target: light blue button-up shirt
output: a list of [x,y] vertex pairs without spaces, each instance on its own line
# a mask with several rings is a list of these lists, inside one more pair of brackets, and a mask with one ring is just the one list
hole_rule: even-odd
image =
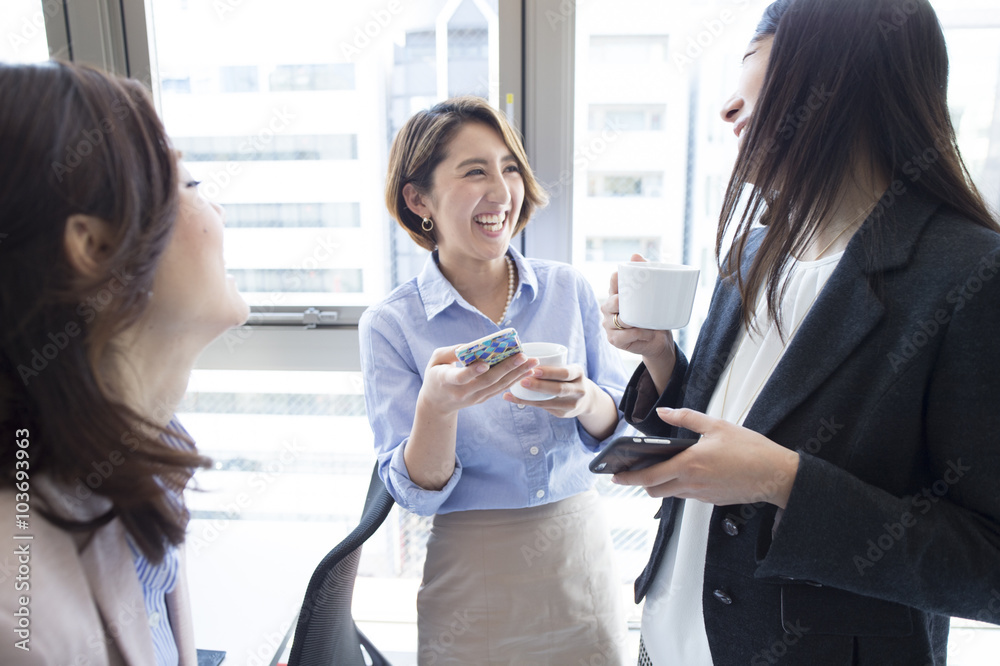
[[[568,363],[582,365],[587,376],[610,395],[617,406],[628,379],[617,351],[607,342],[595,293],[580,273],[568,265],[525,258],[511,248],[520,281],[506,318],[499,326],[466,301],[440,272],[435,255],[430,256],[420,275],[394,290],[384,301],[367,309],[360,321],[361,356],[368,416],[373,430],[380,475],[395,500],[407,510],[424,515],[474,509],[523,508],[560,500],[589,489],[595,481],[587,463],[607,440],[599,441],[587,433],[576,419],[559,419],[539,407],[510,404],[499,395],[459,411],[455,468],[449,482],[440,490],[425,490],[410,481],[403,455],[413,423],[417,397],[430,356],[436,348],[469,342],[510,326],[516,329],[522,342],[557,342],[568,347]],[[613,437],[629,428],[619,413],[619,424]]]
[[[177,583],[179,572],[179,558],[177,548],[171,545],[167,546],[163,560],[158,564],[151,563],[129,536],[127,541],[132,553],[134,563],[144,599],[145,608],[153,640],[154,652],[157,666],[176,666],[179,661],[179,655],[171,624],[167,606],[166,596],[173,591]],[[160,437],[171,448],[182,450],[191,450],[190,444],[182,439],[165,434]],[[167,430],[180,433],[189,438],[191,437],[175,417],[167,425]],[[171,499],[178,504],[182,502],[181,495],[172,489],[167,491]]]

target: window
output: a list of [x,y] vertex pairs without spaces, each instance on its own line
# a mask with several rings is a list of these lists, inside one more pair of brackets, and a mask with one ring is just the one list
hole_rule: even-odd
[[662,197],[662,175],[657,173],[635,174],[619,174],[591,173],[588,182],[588,196],[597,197]]
[[640,238],[636,237],[587,237],[587,262],[629,262],[632,254],[637,253],[647,256],[658,255],[660,239],[655,237]]
[[270,73],[269,82],[271,91],[313,91],[336,90],[353,90],[355,86],[355,68],[350,64],[320,64],[318,65],[279,65]]
[[11,63],[28,63],[41,62],[49,59],[49,47],[46,30],[46,20],[54,20],[55,14],[62,10],[54,3],[41,0],[6,0],[0,12],[3,22],[4,28],[0,43],[0,62]]
[[[256,325],[229,332],[206,353],[179,411],[180,418],[215,465],[194,479],[203,492],[188,493],[192,513],[188,557],[199,645],[223,645],[235,663],[268,663],[296,612],[313,567],[357,522],[375,457],[358,366],[357,316],[363,308],[417,273],[426,256],[387,216],[382,190],[389,146],[400,125],[415,111],[453,94],[499,95],[496,80],[498,4],[495,0],[437,0],[408,7],[376,0],[346,4],[316,0],[290,0],[277,12],[271,5],[234,2],[202,3],[152,0],[156,50],[154,88],[167,129],[206,196],[226,208],[226,266],[253,307]],[[357,599],[393,598],[402,610],[400,627],[378,639],[380,647],[398,642],[400,652],[415,654],[415,599],[429,522],[396,509],[381,532],[365,545]],[[237,623],[229,611],[234,577],[255,589]],[[386,626],[385,603],[354,611],[375,635]],[[321,323],[316,331],[270,325],[294,316]]]
[[[0,61],[38,62],[53,54],[93,61],[150,82],[169,133],[182,148],[206,195],[227,208],[227,263],[254,305],[255,324],[229,333],[204,355],[180,410],[182,419],[216,467],[197,474],[198,491],[187,495],[193,514],[188,554],[198,644],[226,648],[233,663],[268,663],[299,605],[309,575],[319,559],[357,520],[374,457],[357,368],[357,313],[418,272],[426,256],[385,215],[381,188],[389,142],[404,120],[416,110],[457,92],[488,96],[498,107],[504,93],[516,93],[509,111],[519,118],[524,46],[524,128],[530,157],[554,200],[525,234],[529,254],[573,261],[603,298],[614,266],[636,250],[652,259],[700,265],[703,274],[696,313],[678,342],[690,351],[705,312],[714,279],[714,229],[736,143],[715,112],[734,86],[742,50],[768,0],[568,2],[559,1],[438,0],[402,5],[380,0],[334,3],[323,0],[289,0],[280,5],[234,1],[149,0],[149,26],[141,3],[121,3],[125,22],[136,33],[116,36],[77,30],[73,3],[6,0],[0,12],[9,31],[0,37]],[[1000,124],[994,120],[1000,89],[1000,9],[979,0],[933,0],[944,24],[952,55],[950,102],[963,153],[982,192],[1000,208]],[[354,616],[394,663],[407,663],[416,641],[413,609],[427,521],[395,510],[383,530],[365,545]],[[619,573],[625,594],[649,553],[651,502],[646,496],[601,480],[599,489],[611,506]],[[1000,641],[995,627],[954,620],[949,657],[956,666],[988,663]],[[242,581],[250,602],[236,623],[231,608],[234,578]],[[155,69],[142,70],[142,48],[155,44]],[[725,9],[732,18],[721,32],[710,30]],[[501,78],[498,52],[514,62]],[[72,31],[74,53],[57,36]],[[573,109],[572,129],[560,110]],[[298,327],[270,325],[286,317]]]
[[220,68],[220,91],[232,93],[251,92],[257,92],[259,87],[258,80],[258,68],[255,66],[224,66]]
[[589,111],[589,128],[591,132],[604,130],[633,132],[642,131],[661,130],[662,119],[665,113],[665,107],[661,105],[631,105],[591,104]]
[[[609,35],[593,34],[589,36],[590,54],[589,60],[593,64],[639,66],[664,62],[667,57],[668,35],[656,35],[627,34]],[[634,27],[642,27],[638,21]]]
[[175,146],[183,151],[185,162],[277,161],[328,160],[357,160],[357,136],[352,134],[308,135],[284,135],[280,133],[294,120],[294,115],[289,112],[276,111],[272,123],[255,135],[234,137],[219,136],[199,137],[172,137]]

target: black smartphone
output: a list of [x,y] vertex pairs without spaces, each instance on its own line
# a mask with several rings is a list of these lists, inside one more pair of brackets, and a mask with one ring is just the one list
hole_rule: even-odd
[[615,439],[590,462],[589,469],[595,473],[613,474],[618,472],[639,470],[669,459],[698,442],[698,439],[647,437],[642,436],[623,436]]

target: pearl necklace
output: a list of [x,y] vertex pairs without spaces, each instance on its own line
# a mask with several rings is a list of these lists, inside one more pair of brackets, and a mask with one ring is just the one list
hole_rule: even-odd
[[500,318],[496,323],[499,325],[505,321],[514,294],[515,288],[516,273],[513,262],[509,255],[505,255],[504,258],[506,262],[508,277],[508,286],[506,300],[503,312]]

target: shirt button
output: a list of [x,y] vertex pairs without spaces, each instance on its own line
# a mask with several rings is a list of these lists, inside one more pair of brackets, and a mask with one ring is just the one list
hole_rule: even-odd
[[525,409],[525,405],[523,404],[518,404],[517,407],[522,410]]
[[158,626],[160,621],[160,613],[154,611],[149,617],[149,626],[154,627]]
[[716,589],[713,593],[713,596],[719,601],[725,605],[731,605],[733,602],[732,598],[727,594],[721,590]]
[[545,493],[545,491],[543,490],[538,490],[536,493],[536,497],[540,499],[544,497]]
[[735,537],[739,534],[739,529],[735,522],[731,518],[727,518],[722,521],[723,529],[727,535]]
[[540,452],[539,451],[538,447],[534,446],[532,446],[529,450],[530,454],[532,455],[536,455]]

